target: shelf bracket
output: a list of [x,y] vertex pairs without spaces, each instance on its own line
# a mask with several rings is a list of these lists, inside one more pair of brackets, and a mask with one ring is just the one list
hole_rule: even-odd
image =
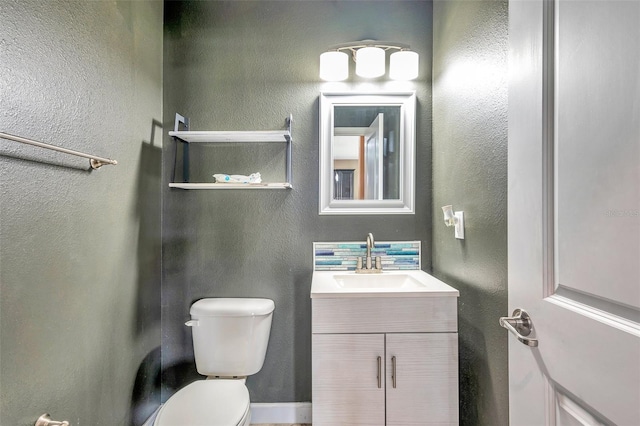
[[288,129],[288,135],[285,136],[287,140],[286,166],[286,180],[289,184],[293,185],[292,178],[292,141],[293,143],[292,136],[292,114],[289,114],[285,121]]
[[[183,182],[189,182],[189,144],[183,144]],[[175,117],[174,126],[174,131],[189,130],[189,119],[177,113],[176,113]],[[175,183],[175,174],[177,158],[177,144],[176,147],[176,154],[174,160],[174,167],[173,180]],[[182,123],[182,129],[180,124]]]
[[189,128],[189,119],[177,113],[176,113],[175,117],[174,126],[174,131],[180,131],[180,123],[184,124],[183,125],[183,130],[188,130]]

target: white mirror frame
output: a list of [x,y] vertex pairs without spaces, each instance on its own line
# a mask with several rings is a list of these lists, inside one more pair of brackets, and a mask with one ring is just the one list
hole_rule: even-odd
[[[319,215],[375,215],[398,214],[414,214],[415,190],[415,164],[416,126],[415,122],[416,98],[415,92],[321,92],[319,103],[320,122],[319,127]],[[368,105],[401,106],[400,140],[401,159],[400,188],[400,198],[392,200],[333,200],[333,146],[334,106]]]

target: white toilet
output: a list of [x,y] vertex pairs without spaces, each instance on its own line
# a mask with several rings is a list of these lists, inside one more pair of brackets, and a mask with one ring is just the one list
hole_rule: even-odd
[[161,407],[153,426],[248,426],[250,422],[250,402],[248,390],[245,385],[246,376],[257,373],[263,366],[270,333],[273,312],[275,305],[272,300],[253,298],[207,298],[195,302],[190,309],[191,320],[186,323],[192,330],[194,350],[197,371],[201,374],[207,376],[207,380],[198,380],[188,385],[177,392]]

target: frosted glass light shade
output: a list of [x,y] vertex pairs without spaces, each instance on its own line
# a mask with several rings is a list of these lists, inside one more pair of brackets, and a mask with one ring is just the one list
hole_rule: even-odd
[[448,226],[450,226],[454,225],[455,221],[455,216],[454,214],[452,205],[447,205],[442,207],[443,212],[445,224]]
[[325,52],[320,55],[320,79],[327,81],[341,81],[348,78],[348,61],[349,57],[346,53],[337,51],[328,51],[330,52]]
[[419,56],[416,52],[410,51],[398,51],[390,55],[390,71],[389,75],[392,80],[412,80],[418,77],[419,65],[418,67]]
[[356,75],[367,78],[373,78],[382,76],[385,72],[385,52],[383,49],[375,47],[365,47],[356,51]]

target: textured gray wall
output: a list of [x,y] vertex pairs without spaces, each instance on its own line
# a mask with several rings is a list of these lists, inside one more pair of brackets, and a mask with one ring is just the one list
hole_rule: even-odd
[[[433,66],[433,274],[459,289],[460,377],[461,425],[508,425],[508,385],[507,332],[498,326],[498,318],[507,313],[507,53],[507,1],[436,1],[434,5]],[[455,210],[463,210],[465,215],[465,241],[455,240],[453,229],[444,225],[441,206],[452,204]]]
[[162,89],[162,2],[0,0],[0,54],[0,131],[117,159],[120,164],[89,173],[87,160],[0,139],[0,280],[1,284],[0,323],[0,425],[32,425],[41,413],[50,412],[55,419],[67,419],[74,425],[137,425],[159,405],[160,285],[160,209]]
[[[167,2],[165,11],[164,128],[172,127],[175,111],[191,118],[191,130],[252,130],[283,128],[285,116],[294,113],[293,190],[265,191],[188,191],[164,188],[162,330],[164,398],[196,377],[189,329],[183,325],[193,301],[205,297],[266,297],[275,300],[276,307],[267,357],[262,371],[247,380],[253,402],[311,401],[310,287],[312,271],[312,241],[364,240],[369,231],[379,240],[422,240],[424,269],[430,269],[431,219],[431,6],[430,2],[271,1],[249,2]],[[368,38],[409,43],[421,56],[419,80],[400,86],[418,92],[416,215],[319,217],[318,212],[318,94],[331,86],[318,80],[319,55],[333,44]],[[263,150],[255,146],[228,153],[228,147],[192,147],[192,177],[203,177],[219,172],[248,174],[255,171],[284,179],[283,151]],[[166,137],[164,184],[171,178],[175,143]],[[354,79],[341,87],[357,89],[362,81]],[[391,87],[381,82],[369,86],[379,89]]]

